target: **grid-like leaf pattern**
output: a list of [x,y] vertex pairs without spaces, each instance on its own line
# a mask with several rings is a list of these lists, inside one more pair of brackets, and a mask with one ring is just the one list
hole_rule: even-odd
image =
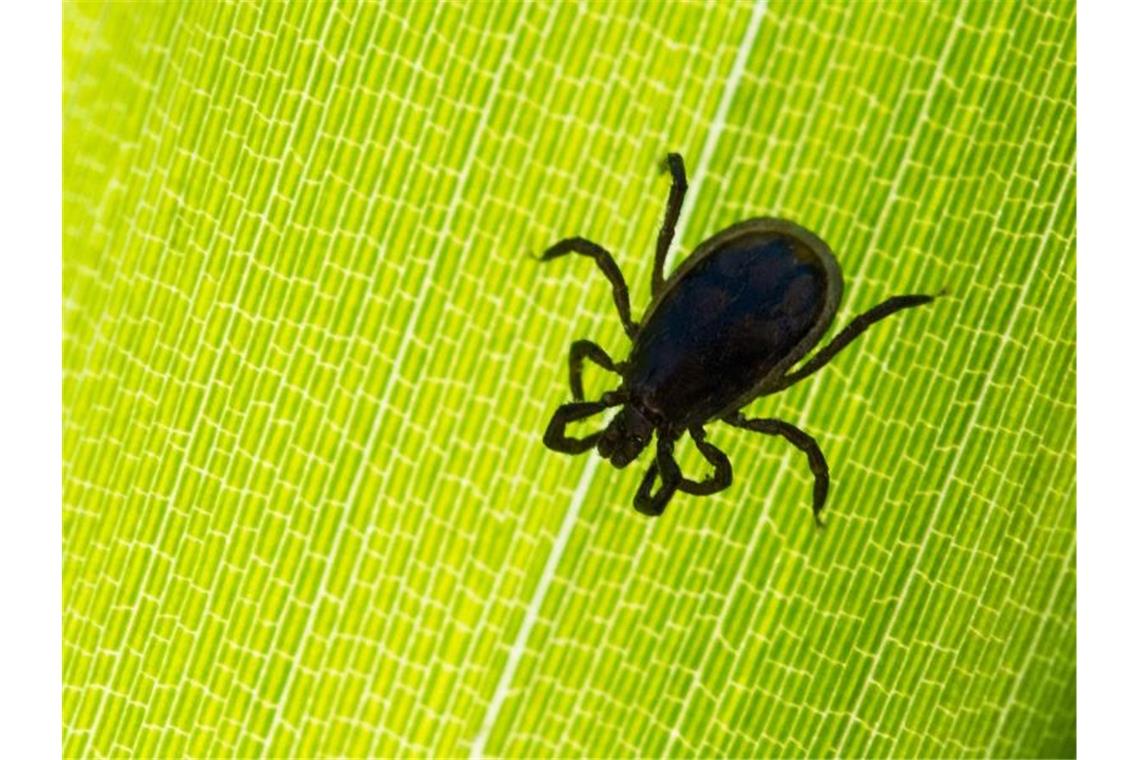
[[[67,4],[64,33],[64,747],[66,755],[579,755],[1071,755],[1075,750],[1075,16],[1073,3],[759,3]],[[568,398],[564,363],[570,340],[589,335],[619,355],[626,349],[605,285],[585,261],[537,265],[532,254],[565,234],[585,234],[615,249],[639,305],[647,301],[652,246],[668,186],[655,167],[667,149],[686,154],[692,185],[677,248],[686,250],[725,224],[753,215],[785,215],[818,232],[837,252],[848,282],[840,321],[894,293],[949,291],[947,298],[878,326],[819,375],[754,409],[798,423],[817,436],[833,467],[828,530],[816,532],[809,517],[810,475],[800,454],[779,441],[713,425],[709,435],[734,461],[736,484],[715,498],[678,497],[661,520],[646,521],[629,506],[640,473],[549,453],[539,439],[552,408]],[[699,474],[701,460],[685,448],[681,465]]]

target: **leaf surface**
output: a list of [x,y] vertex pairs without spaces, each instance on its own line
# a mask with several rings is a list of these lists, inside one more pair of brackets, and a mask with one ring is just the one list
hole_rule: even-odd
[[[66,755],[683,756],[1067,756],[1075,753],[1075,18],[1074,3],[756,4],[67,4],[64,22],[64,747]],[[833,468],[825,532],[812,528],[807,462],[784,442],[714,424],[708,434],[734,461],[734,487],[712,498],[677,497],[661,520],[645,520],[630,507],[642,464],[618,473],[591,456],[564,458],[540,444],[548,415],[568,397],[565,362],[571,340],[590,336],[620,358],[628,348],[604,282],[582,259],[538,265],[532,255],[559,238],[580,233],[612,248],[630,283],[636,312],[647,303],[652,250],[669,185],[655,167],[669,149],[686,155],[691,184],[672,263],[712,232],[748,216],[786,216],[819,233],[837,253],[847,282],[839,323],[895,293],[948,291],[946,298],[878,325],[817,376],[749,410],[789,420],[816,435]],[[698,478],[704,465],[685,447],[681,466]],[[587,393],[598,394],[613,379],[588,373]]]

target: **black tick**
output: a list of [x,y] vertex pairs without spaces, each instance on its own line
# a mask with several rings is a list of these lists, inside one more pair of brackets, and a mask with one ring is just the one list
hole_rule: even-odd
[[[813,512],[818,525],[829,487],[828,465],[815,439],[797,427],[780,419],[746,418],[741,409],[756,398],[776,393],[815,373],[870,326],[896,312],[931,302],[931,295],[897,295],[858,316],[827,345],[796,369],[791,368],[817,343],[833,321],[843,290],[842,274],[833,253],[819,237],[791,221],[757,217],[736,224],[703,241],[666,281],[663,269],[688,184],[681,155],[669,153],[662,167],[673,175],[665,217],[658,236],[652,276],[652,300],[640,325],[632,320],[627,286],[610,253],[598,244],[577,236],[559,241],[542,254],[544,262],[573,252],[592,258],[610,282],[618,314],[633,345],[626,362],[616,362],[597,344],[585,339],[572,342],[569,354],[569,384],[574,401],[557,408],[544,434],[544,445],[555,451],[575,455],[594,448],[620,470],[634,460],[657,433],[656,453],[636,492],[634,507],[645,515],[659,516],[675,492],[707,496],[729,487],[733,468],[726,455],[707,440],[704,424],[717,420],[758,433],[781,436],[805,453],[815,478]],[[673,456],[674,444],[687,431],[714,472],[699,483],[683,476]],[[584,401],[581,375],[585,359],[621,376],[621,385],[595,401]],[[605,429],[579,438],[567,436],[566,426],[615,406],[621,407]],[[662,486],[652,492],[658,475]]]

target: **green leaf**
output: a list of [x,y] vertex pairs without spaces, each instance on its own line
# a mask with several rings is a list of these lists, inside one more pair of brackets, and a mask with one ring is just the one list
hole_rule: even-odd
[[[67,4],[64,33],[64,752],[70,756],[457,756],[1060,756],[1075,754],[1075,14],[1073,2],[833,4]],[[751,410],[797,423],[817,437],[833,469],[825,532],[810,520],[811,476],[801,454],[781,441],[713,424],[708,435],[732,457],[737,482],[715,498],[677,497],[662,518],[648,521],[630,507],[643,464],[624,471],[547,451],[540,438],[554,406],[567,400],[566,353],[572,339],[589,336],[620,357],[628,349],[605,284],[586,261],[537,264],[532,255],[564,235],[588,235],[615,250],[639,309],[647,302],[652,249],[669,185],[656,166],[668,149],[684,153],[692,181],[673,260],[726,224],[760,214],[788,217],[819,233],[837,253],[847,282],[839,323],[895,293],[948,291],[948,297],[880,324],[818,375]],[[699,478],[703,463],[684,447],[681,466]],[[587,376],[588,394],[608,387],[602,372]]]

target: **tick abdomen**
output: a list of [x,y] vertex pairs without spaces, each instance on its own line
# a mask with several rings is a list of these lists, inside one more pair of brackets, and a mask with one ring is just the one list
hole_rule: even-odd
[[794,237],[774,231],[748,233],[709,250],[672,279],[644,321],[629,358],[626,386],[649,407],[679,427],[697,424],[730,410],[725,407],[750,391],[800,344],[826,313],[827,273],[815,252]]

